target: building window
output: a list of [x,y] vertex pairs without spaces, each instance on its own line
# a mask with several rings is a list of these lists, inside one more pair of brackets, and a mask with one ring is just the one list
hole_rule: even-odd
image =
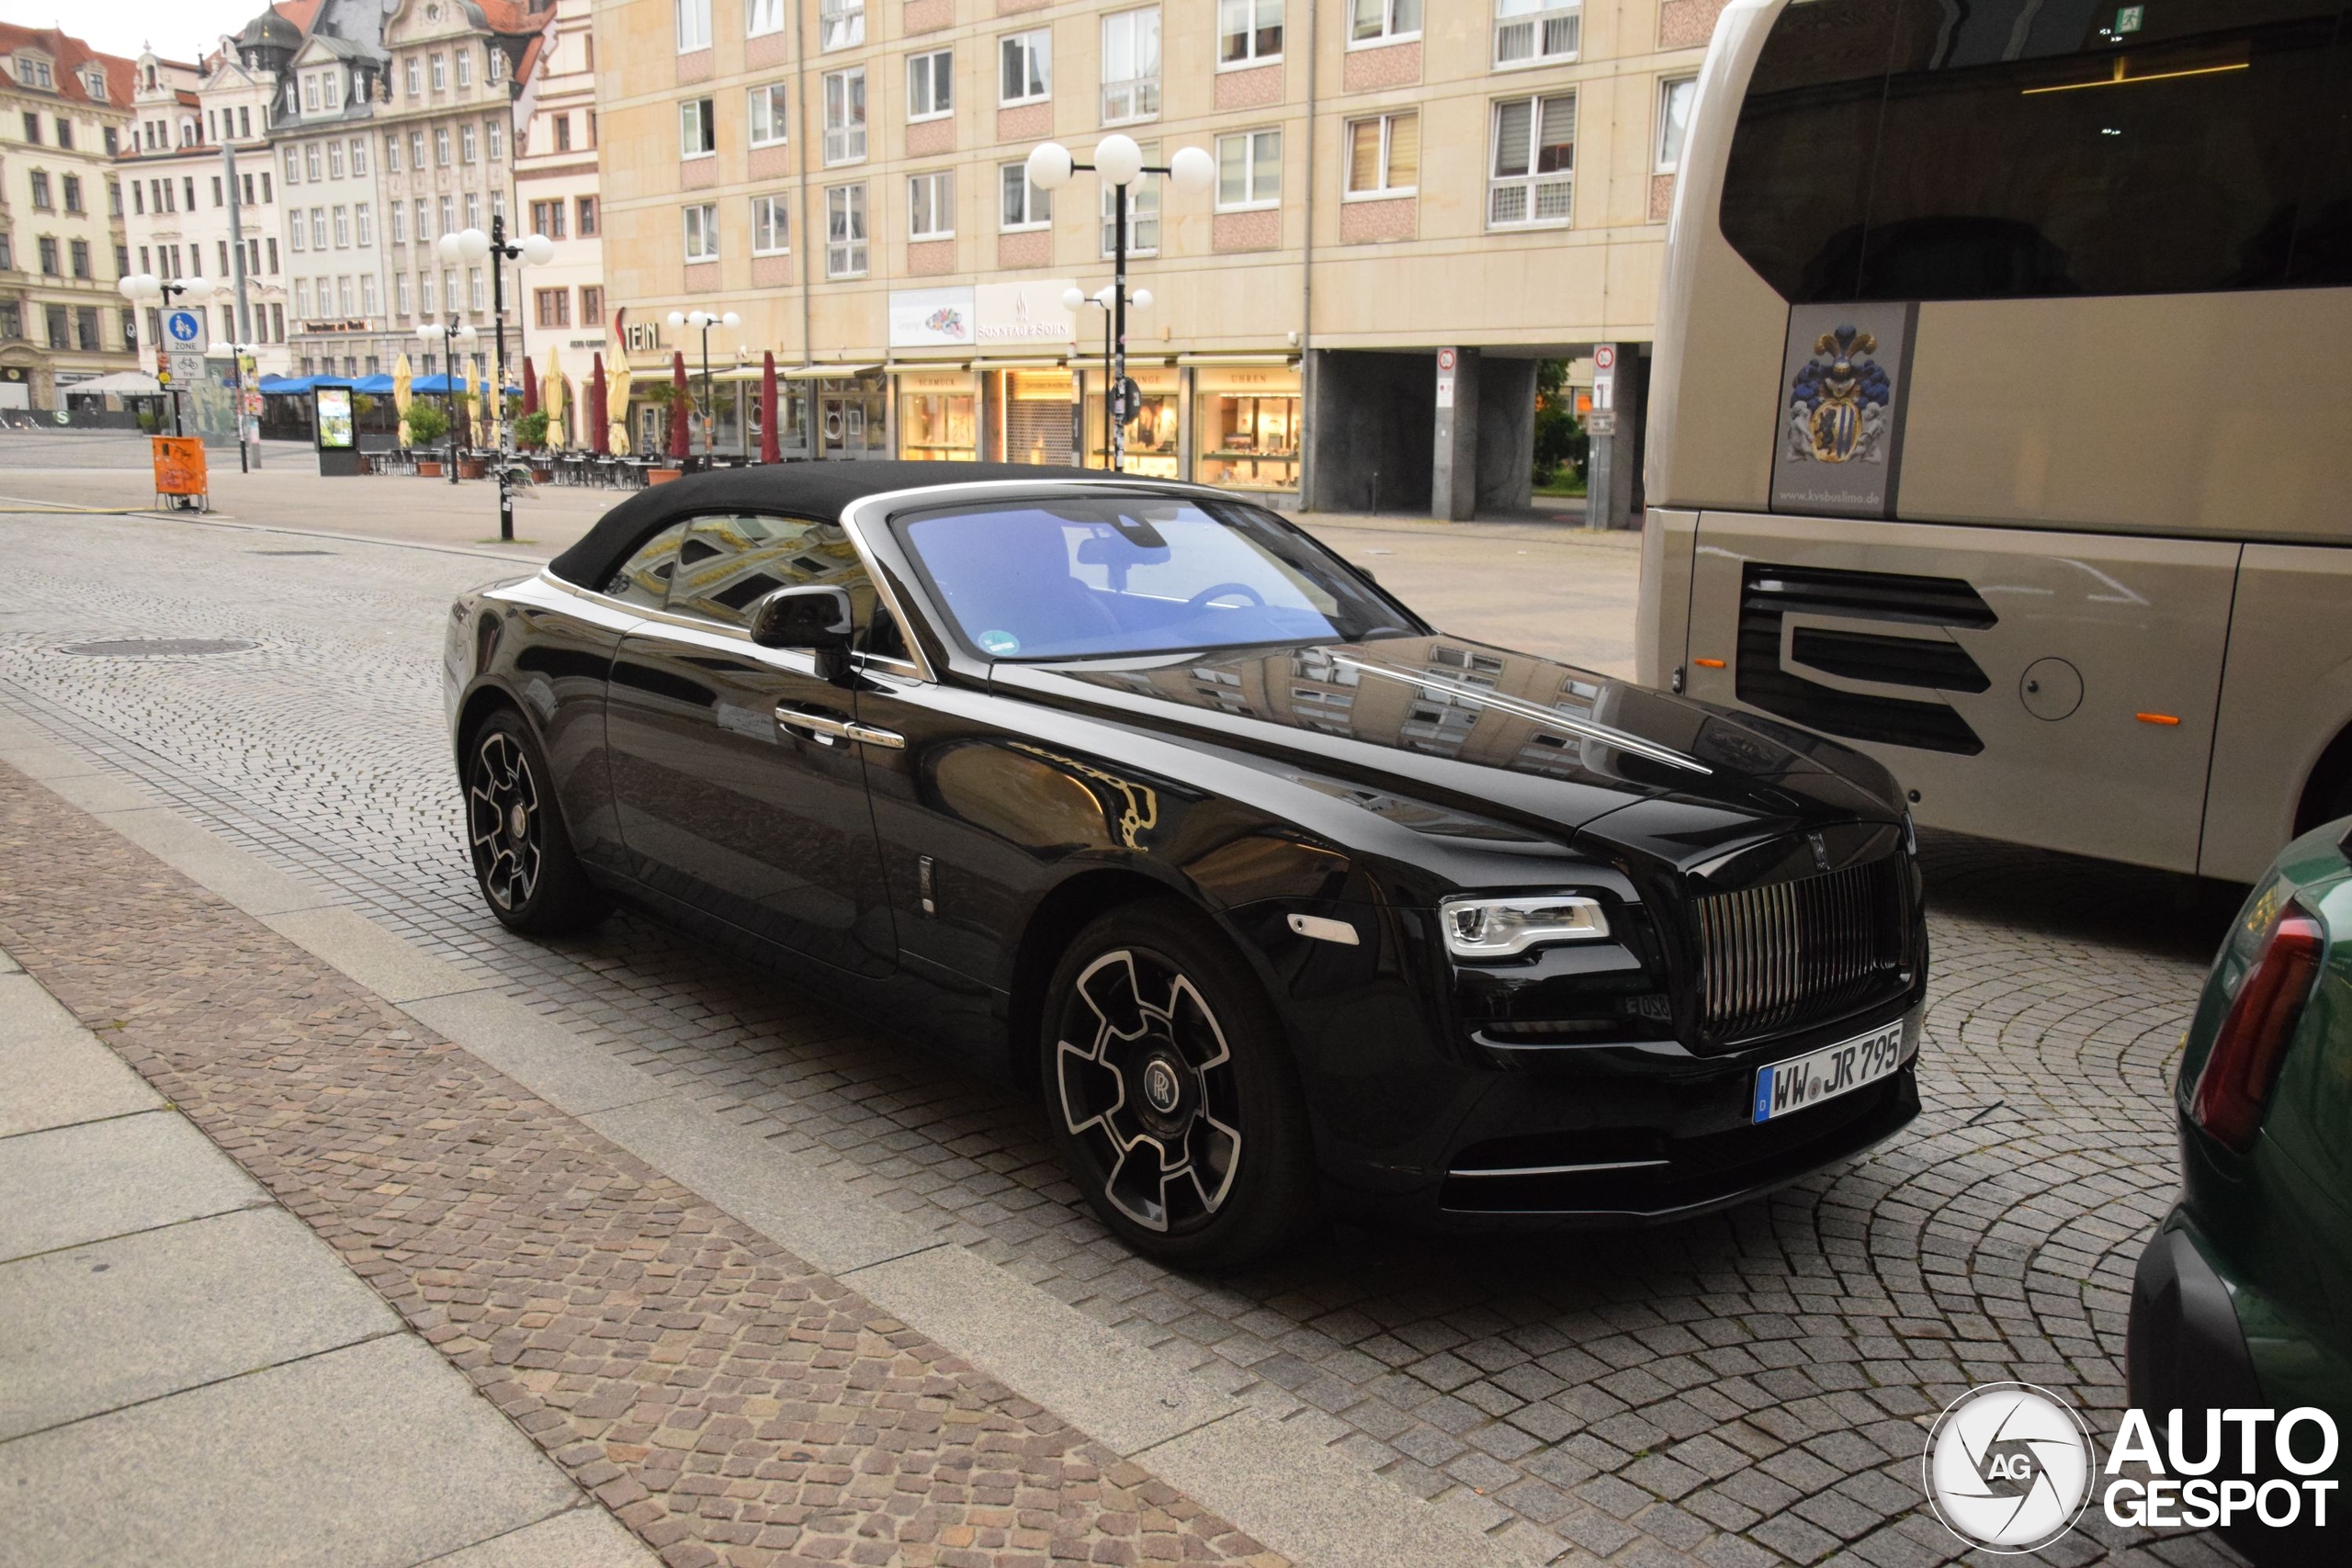
[[351,242],[351,236],[348,209],[341,204],[332,209],[335,248],[347,248]]
[[50,211],[54,209],[50,178],[46,171],[33,171],[29,176],[32,205],[36,210]]
[[828,51],[858,46],[865,41],[865,0],[820,0],[820,51]]
[[23,336],[23,317],[21,305],[16,301],[0,302],[0,339],[16,339]]
[[1282,59],[1283,51],[1284,0],[1219,0],[1219,66],[1237,68],[1271,62]]
[[306,178],[313,183],[322,178],[322,158],[321,143],[312,142],[305,144],[304,151]]
[[570,291],[566,288],[536,289],[534,296],[537,325],[543,329],[569,327],[571,323],[570,307],[571,301]]
[[1695,77],[1667,79],[1661,83],[1657,132],[1654,164],[1654,172],[1668,175],[1678,172],[1690,108],[1695,94]]
[[1566,224],[1570,218],[1577,101],[1572,94],[1555,96],[1499,100],[1494,106],[1492,160],[1487,216],[1489,229]]
[[1353,6],[1350,41],[1351,47],[1382,45],[1420,37],[1422,29],[1422,0],[1352,0]]
[[363,247],[372,246],[375,242],[371,203],[361,202],[356,205],[355,215],[356,243]]
[[1497,69],[1576,60],[1580,43],[1580,0],[1495,0],[1493,63]]
[[16,60],[16,73],[19,82],[25,85],[47,88],[53,86],[52,67],[49,62],[19,55]]
[[551,122],[555,151],[567,152],[571,149],[571,120],[568,112],[552,116]]
[[506,73],[504,55],[494,41],[486,41],[483,45],[486,81],[492,84],[502,81]]
[[862,184],[829,187],[826,192],[828,235],[826,267],[828,278],[862,276],[867,269],[866,187]]
[[597,197],[591,196],[581,196],[576,200],[577,233],[582,238],[594,237],[598,232]]
[[465,226],[469,228],[482,228],[480,193],[469,191],[463,196]]
[[100,312],[96,307],[76,307],[74,314],[75,338],[78,348],[85,352],[99,352],[104,346],[101,333]]
[[439,232],[443,234],[457,232],[458,227],[455,219],[455,205],[452,196],[445,194],[438,197]]
[[372,316],[378,312],[377,277],[372,272],[359,276],[359,309],[361,314]]
[[352,138],[349,144],[351,174],[356,177],[365,177],[368,174],[368,143],[365,138]]
[[[1159,233],[1159,188],[1157,177],[1147,175],[1126,187],[1129,256],[1157,254]],[[1101,255],[1110,259],[1114,254],[1116,209],[1114,204],[1118,187],[1101,180]],[[1156,163],[1159,155],[1158,142],[1142,144],[1141,149],[1146,164]]]
[[1240,210],[1273,207],[1279,203],[1282,154],[1282,131],[1271,129],[1218,137],[1216,142],[1218,178],[1216,207],[1219,210]]
[[914,54],[908,59],[908,117],[910,123],[949,116],[953,109],[953,53],[950,49]]
[[42,142],[41,122],[38,114],[28,111],[22,114],[24,139],[28,144],[39,145]]
[[789,228],[786,198],[780,195],[763,195],[751,197],[752,239],[752,247],[753,255],[783,254],[789,252]]
[[303,109],[307,112],[316,112],[321,108],[319,78],[315,73],[302,77],[301,86]]
[[284,151],[284,178],[288,184],[299,184],[300,180],[300,155],[298,149],[290,146]]
[[954,231],[953,172],[940,171],[910,176],[909,183],[909,208],[908,236],[910,241],[934,240],[952,237]]
[[831,165],[864,161],[867,151],[867,137],[865,68],[857,67],[827,73],[823,78],[824,100],[824,163]]
[[477,162],[477,127],[469,121],[459,128],[459,154],[463,164],[471,165]]
[[406,88],[410,96],[418,96],[422,94],[421,63],[419,57],[411,54],[404,62]]
[[429,63],[430,82],[433,92],[446,91],[447,85],[447,67],[446,55],[438,51],[430,55]]
[[270,171],[264,169],[260,175],[261,204],[267,205],[274,202]]
[[322,207],[311,209],[311,247],[314,252],[323,252],[327,247],[326,209]]
[[404,203],[395,200],[388,205],[389,238],[393,244],[405,244],[407,241],[407,209]]
[[1051,30],[1037,29],[1000,39],[1001,76],[1000,103],[1004,107],[1043,100],[1050,95]]
[[[13,250],[13,238],[4,230],[0,230],[0,271],[15,270],[15,264]],[[141,271],[147,270],[147,248],[142,246],[140,253],[141,259]]]
[[707,98],[683,100],[679,106],[681,143],[680,154],[683,159],[715,154],[716,145],[714,100]]
[[421,315],[429,316],[435,314],[435,282],[432,272],[423,272],[418,275],[419,299]]
[[409,275],[404,273],[396,275],[394,287],[396,315],[403,321],[412,316],[412,281]]
[[421,173],[426,166],[424,131],[419,130],[409,132],[409,147],[412,167]]
[[1035,185],[1028,177],[1025,162],[1006,164],[999,166],[1001,198],[1001,229],[1006,231],[1017,231],[1046,228],[1052,220],[1051,193]]
[[310,282],[307,277],[296,278],[295,285],[296,313],[298,317],[307,319],[312,316]]
[[1347,128],[1347,196],[1352,197],[1385,197],[1414,194],[1418,183],[1419,120],[1417,110],[1351,121]]
[[469,268],[468,273],[468,288],[469,307],[471,311],[479,313],[486,310],[487,299],[482,271],[479,268]]
[[561,199],[531,201],[529,208],[532,230],[551,240],[563,239],[566,230],[566,203]]
[[488,158],[493,162],[503,161],[504,153],[504,131],[503,123],[495,118],[485,122],[484,129]]
[[689,264],[716,261],[718,255],[718,241],[717,230],[717,207],[712,204],[687,205],[683,210],[684,259]]
[[78,239],[69,242],[69,264],[72,276],[80,279],[91,278],[89,242]]
[[469,51],[461,45],[455,52],[454,60],[456,85],[462,89],[472,85],[472,58]]
[[748,38],[780,32],[785,25],[785,11],[783,0],[745,0],[745,31]]
[[85,73],[84,82],[85,94],[95,102],[107,103],[107,97],[106,77],[101,70],[90,70]]
[[64,211],[69,214],[83,214],[84,209],[81,179],[78,175],[65,175],[61,177],[61,185]]
[[601,286],[583,286],[580,289],[580,301],[581,321],[583,326],[601,325],[603,318],[603,291]]
[[1160,107],[1160,13],[1157,6],[1112,14],[1102,18],[1101,118],[1105,125],[1158,118]]
[[435,162],[436,166],[447,168],[451,162],[451,138],[447,127],[436,127],[434,131]]
[[274,276],[279,273],[280,269],[278,242],[274,236],[266,240],[266,251],[267,262],[266,272]]
[[747,94],[750,145],[753,148],[783,144],[788,140],[789,127],[786,85],[780,82],[750,88]]

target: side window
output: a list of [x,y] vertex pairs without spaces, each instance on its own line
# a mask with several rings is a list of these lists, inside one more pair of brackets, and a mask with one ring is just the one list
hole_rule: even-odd
[[705,516],[693,521],[678,550],[678,570],[669,583],[667,608],[673,613],[695,615],[736,627],[746,626],[749,608],[761,596],[783,587],[819,583],[850,589],[861,610],[872,603],[871,581],[847,534],[838,524],[750,514]]
[[661,530],[638,549],[604,585],[603,592],[609,596],[639,608],[659,610],[662,607],[687,525],[680,522]]
[[914,661],[902,629],[888,605],[877,596],[859,595],[858,600],[862,627],[857,651],[870,656],[910,663]]

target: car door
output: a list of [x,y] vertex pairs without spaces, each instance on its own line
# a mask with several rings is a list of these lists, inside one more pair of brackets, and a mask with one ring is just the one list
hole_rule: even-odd
[[778,587],[814,582],[864,590],[866,571],[839,524],[732,513],[695,518],[681,533],[662,609],[624,638],[613,664],[606,713],[616,812],[634,874],[650,887],[800,954],[866,976],[892,971],[896,944],[858,743],[849,738],[851,694],[819,676],[808,653],[761,649],[750,640],[746,622],[751,604]]

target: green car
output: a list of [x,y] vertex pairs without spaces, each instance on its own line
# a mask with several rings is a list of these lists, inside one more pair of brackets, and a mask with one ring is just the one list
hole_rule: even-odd
[[[2352,818],[2308,832],[2282,851],[2244,907],[2215,961],[2186,1038],[2176,1093],[2185,1190],[2138,1263],[2129,1325],[2128,1359],[2131,1403],[2143,1414],[2182,1500],[2239,1504],[2221,1521],[2182,1509],[2176,1523],[2211,1525],[2258,1565],[2352,1562],[2352,1468],[2344,1450],[2352,1441]],[[2200,1473],[2212,1433],[2223,1438],[2217,1463]],[[2180,1461],[2173,1456],[2169,1423],[2181,1411]]]

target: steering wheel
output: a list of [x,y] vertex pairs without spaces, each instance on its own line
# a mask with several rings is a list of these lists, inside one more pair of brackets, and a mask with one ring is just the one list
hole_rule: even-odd
[[1204,611],[1216,600],[1229,594],[1246,595],[1251,607],[1265,607],[1265,602],[1261,592],[1250,584],[1239,582],[1227,582],[1211,586],[1194,594],[1187,601],[1187,612],[1197,613]]

